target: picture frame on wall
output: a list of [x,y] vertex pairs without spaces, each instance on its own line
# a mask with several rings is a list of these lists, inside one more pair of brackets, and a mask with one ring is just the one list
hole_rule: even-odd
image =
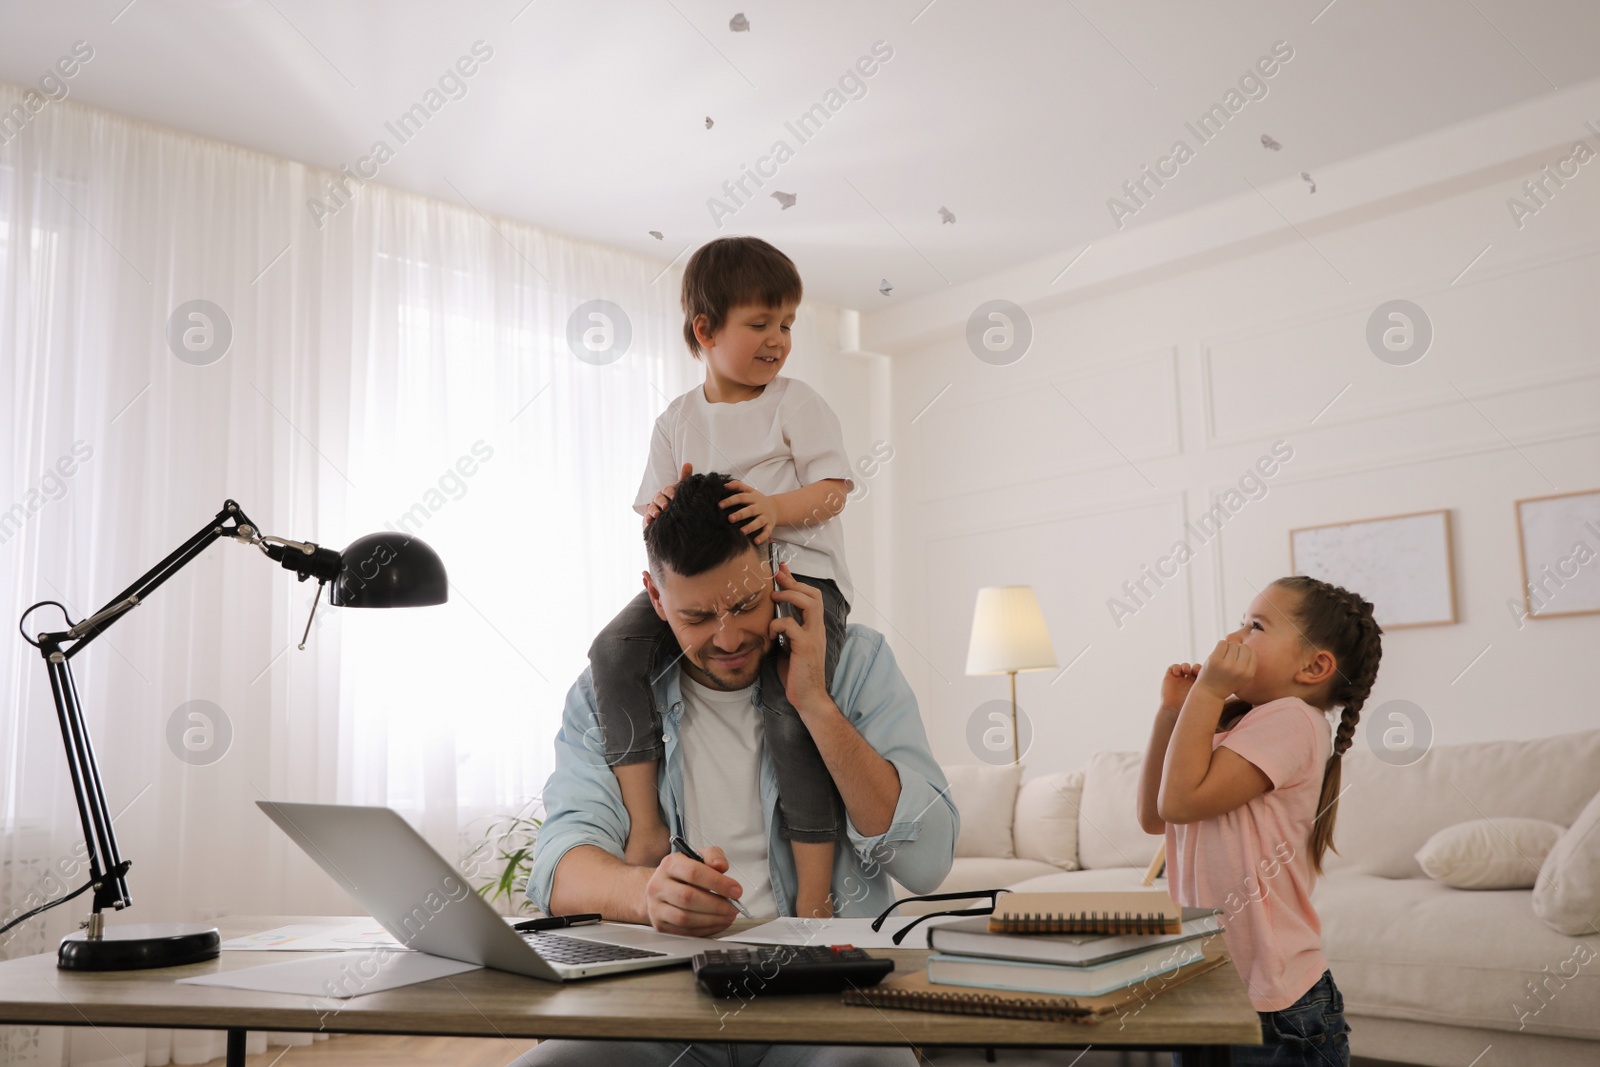
[[1526,618],[1540,619],[1600,613],[1600,488],[1524,499],[1515,502],[1519,556]]
[[1291,568],[1294,574],[1310,576],[1348,589],[1373,602],[1375,619],[1384,630],[1452,624],[1457,621],[1450,512],[1442,509],[1294,529],[1290,531]]

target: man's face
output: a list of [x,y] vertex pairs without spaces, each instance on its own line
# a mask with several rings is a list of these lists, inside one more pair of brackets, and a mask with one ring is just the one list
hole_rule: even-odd
[[774,642],[768,632],[774,616],[774,604],[770,594],[772,578],[766,562],[753,546],[721,565],[689,578],[678,574],[665,565],[659,584],[648,571],[643,578],[657,614],[670,624],[684,653],[685,668],[693,679],[713,689],[731,691],[752,685]]

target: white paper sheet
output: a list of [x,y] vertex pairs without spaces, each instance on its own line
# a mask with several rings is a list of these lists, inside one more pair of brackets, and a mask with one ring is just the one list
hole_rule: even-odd
[[333,952],[387,947],[397,951],[408,951],[371,917],[335,917],[335,922],[295,924],[227,940],[221,946],[224,950]]
[[896,916],[889,917],[878,932],[871,931],[872,918],[836,918],[823,920],[782,917],[735,935],[724,935],[721,940],[766,944],[831,946],[848,944],[863,949],[927,948],[925,928],[967,917],[963,916],[938,916],[924,920],[896,946],[892,940],[893,933],[917,920],[915,916]]
[[342,953],[273,963],[260,966],[177,980],[179,984],[215,986],[318,997],[341,999],[395,988],[479,969],[477,965],[411,951],[395,952],[370,952],[355,956]]

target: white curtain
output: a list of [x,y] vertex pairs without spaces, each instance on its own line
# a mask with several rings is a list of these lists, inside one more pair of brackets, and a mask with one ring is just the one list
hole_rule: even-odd
[[[644,556],[632,503],[655,414],[703,376],[680,341],[679,271],[656,262],[368,183],[317,224],[307,199],[330,205],[324,172],[64,102],[49,102],[0,149],[0,571],[6,639],[0,659],[0,903],[6,916],[83,882],[81,835],[44,665],[13,628],[27,604],[56,599],[81,620],[207,523],[230,497],[267,533],[339,548],[365,533],[404,526],[440,552],[452,581],[448,606],[402,611],[342,611],[323,604],[306,651],[296,649],[314,591],[251,547],[218,542],[73,660],[135,904],[122,921],[211,920],[225,914],[349,913],[354,905],[254,807],[261,798],[375,804],[397,808],[447,857],[458,857],[481,820],[538,793],[550,771],[561,700],[583,665],[590,637],[637,589]],[[568,317],[588,300],[618,304],[632,328],[631,348],[617,361],[580,360],[568,346]],[[0,956],[46,951],[83,915],[83,897],[11,931]],[[0,1060],[50,1062],[49,1034],[8,1030]],[[174,310],[199,299],[221,309],[232,339],[218,360],[222,318],[182,319],[176,347],[167,336]],[[57,608],[30,616],[28,632],[65,628]],[[27,103],[22,90],[0,85],[0,114]],[[215,704],[209,737],[189,701]],[[148,1043],[150,1064],[172,1055],[159,1036]],[[453,179],[471,199],[473,176]]]

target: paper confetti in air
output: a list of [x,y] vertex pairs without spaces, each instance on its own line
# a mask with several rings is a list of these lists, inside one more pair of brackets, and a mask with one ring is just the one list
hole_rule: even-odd
[[1313,194],[1316,192],[1316,184],[1314,180],[1309,174],[1308,172],[1303,171],[1299,173],[1303,180],[1309,184],[1310,188],[1309,192]]
[[1261,135],[1261,142],[1264,147],[1270,150],[1277,151],[1282,149],[1282,145],[1269,135],[1265,133]]
[[886,278],[880,281],[879,292],[886,297],[890,294],[892,287]]
[[714,125],[714,121],[709,115],[705,119],[705,129],[711,129]]
[[659,241],[664,239],[663,234],[659,231],[652,230],[647,232],[653,237]]
[[796,201],[796,195],[779,191],[775,191],[770,195],[780,203],[781,209],[786,210],[794,205]]
[[734,32],[749,32],[750,28],[750,24],[745,15],[741,12],[734,15],[730,21],[730,30]]
[[941,217],[941,223],[944,224],[948,223],[953,224],[956,220],[955,216],[946,207],[942,206],[938,209]]

